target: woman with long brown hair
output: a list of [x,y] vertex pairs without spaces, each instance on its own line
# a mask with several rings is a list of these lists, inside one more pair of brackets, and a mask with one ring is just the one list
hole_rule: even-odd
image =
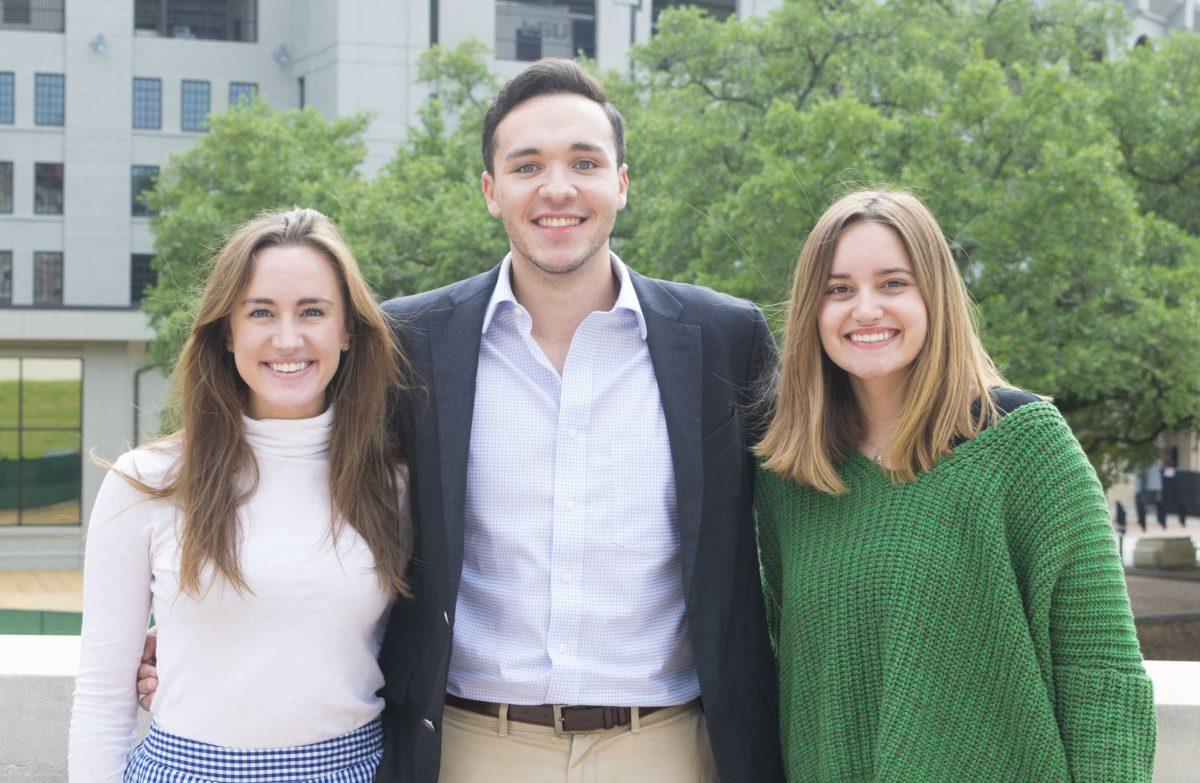
[[[102,485],[89,522],[85,560],[82,650],[71,728],[69,775],[76,783],[234,781],[371,781],[381,752],[378,650],[387,608],[395,596],[407,594],[404,572],[413,543],[405,494],[405,466],[389,422],[404,386],[407,364],[336,226],[313,209],[264,213],[233,232],[216,259],[172,380],[181,424],[175,434],[121,456]],[[162,631],[156,658],[161,677],[150,734],[127,761],[137,712],[135,676],[150,613]]]
[[794,277],[772,421],[756,450],[763,459],[755,490],[765,591],[780,666],[781,736],[788,780],[827,783],[934,781],[1150,781],[1156,739],[1151,684],[1144,673],[1105,500],[1094,471],[1054,404],[1008,385],[982,348],[968,295],[937,221],[917,198],[904,192],[858,191],[837,200],[819,220],[804,244]]

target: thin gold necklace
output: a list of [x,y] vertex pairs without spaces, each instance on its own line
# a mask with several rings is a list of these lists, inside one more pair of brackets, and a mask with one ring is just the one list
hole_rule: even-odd
[[872,441],[864,439],[864,443],[874,452],[872,459],[878,466],[883,467],[883,449],[879,447]]

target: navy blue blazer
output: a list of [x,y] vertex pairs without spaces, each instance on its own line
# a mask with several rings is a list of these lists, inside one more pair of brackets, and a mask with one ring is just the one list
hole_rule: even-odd
[[[745,412],[774,362],[775,344],[761,311],[752,304],[694,286],[630,275],[646,320],[648,344],[664,411],[674,467],[686,617],[712,748],[722,782],[783,781],[778,734],[776,669],[766,629],[751,505],[754,467]],[[409,574],[414,599],[397,601],[389,618],[380,658],[384,675],[386,749],[375,781],[381,783],[436,783],[440,760],[442,716],[462,564],[467,463],[483,317],[498,277],[499,268],[437,290],[388,301],[382,307],[395,321],[397,334],[417,374],[412,404],[395,420],[410,459],[409,488],[417,537]]]

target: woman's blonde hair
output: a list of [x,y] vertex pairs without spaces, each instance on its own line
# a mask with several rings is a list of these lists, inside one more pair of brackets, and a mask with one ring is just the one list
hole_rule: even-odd
[[389,592],[409,595],[404,574],[412,548],[412,526],[400,513],[396,470],[404,460],[390,421],[406,390],[409,366],[340,232],[326,216],[312,209],[265,212],[236,229],[220,251],[209,276],[190,333],[174,368],[172,393],[179,429],[156,445],[178,451],[179,456],[165,483],[153,486],[126,474],[125,480],[152,497],[174,500],[182,511],[180,587],[184,593],[198,596],[206,564],[236,588],[250,590],[239,564],[237,510],[257,489],[258,467],[243,432],[243,414],[248,411],[249,389],[237,370],[227,344],[230,338],[230,317],[253,275],[256,254],[266,247],[308,246],[327,257],[340,283],[350,344],[326,390],[327,403],[335,405],[328,457],[334,536],[346,523],[360,535],[372,553],[380,583]]
[[912,481],[918,472],[927,471],[961,439],[973,438],[998,413],[988,390],[1008,386],[981,345],[971,300],[936,219],[919,199],[904,191],[860,190],[841,197],[820,218],[804,243],[796,268],[788,310],[771,421],[755,452],[764,459],[764,466],[793,481],[832,494],[846,489],[834,465],[866,437],[861,415],[846,372],[832,362],[823,349],[818,330],[818,318],[824,299],[838,239],[849,226],[869,220],[892,229],[904,243],[928,315],[927,337],[906,375],[904,408],[892,440],[884,455],[893,481]]

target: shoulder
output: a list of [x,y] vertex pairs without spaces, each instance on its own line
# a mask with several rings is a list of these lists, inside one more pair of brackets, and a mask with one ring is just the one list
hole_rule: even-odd
[[765,318],[760,308],[751,302],[698,285],[645,277],[630,269],[630,274],[643,311],[650,310],[682,323],[694,325],[717,338],[717,342],[727,340],[732,344],[748,346],[754,341],[762,342],[769,333]]
[[1024,390],[1013,388],[998,388],[992,390],[991,397],[1002,415],[1007,415],[1026,405],[1045,401],[1040,397]]
[[129,477],[153,487],[162,486],[168,481],[175,470],[180,456],[179,442],[171,437],[158,440],[123,453],[113,464],[109,474],[114,478]]
[[495,287],[499,265],[491,269],[473,277],[458,281],[429,291],[393,298],[382,303],[381,308],[385,314],[400,322],[409,322],[419,318],[424,314],[451,308],[476,296],[490,296]]
[[[750,319],[761,318],[761,310],[750,301],[732,296],[700,285],[664,280],[637,275],[645,285],[657,286],[674,298],[683,306],[685,314]],[[631,271],[631,275],[638,274]]]

